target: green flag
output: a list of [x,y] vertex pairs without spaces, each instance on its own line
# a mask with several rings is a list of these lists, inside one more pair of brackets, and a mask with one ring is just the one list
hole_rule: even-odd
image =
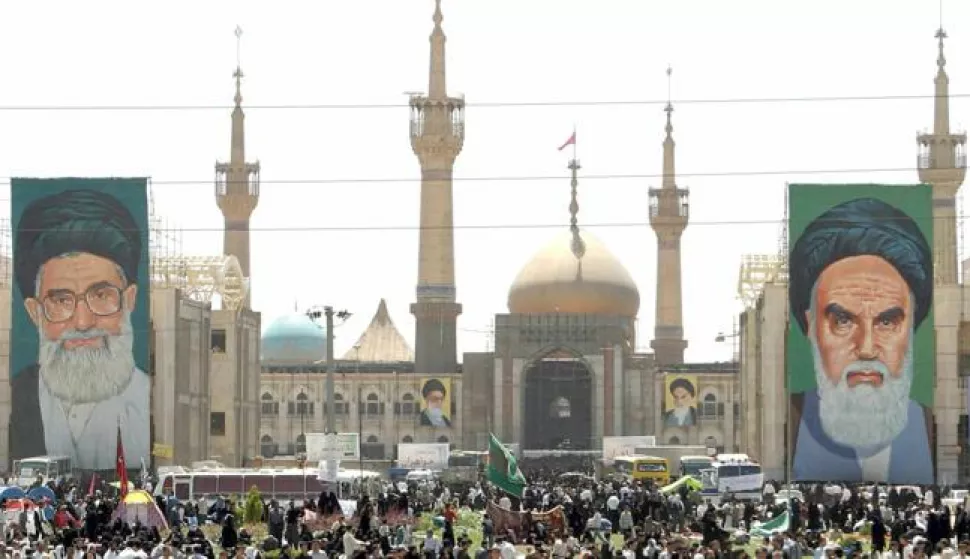
[[515,458],[509,450],[496,438],[494,434],[490,434],[489,459],[486,476],[489,481],[503,491],[517,497],[521,497],[527,483],[525,478],[518,466]]

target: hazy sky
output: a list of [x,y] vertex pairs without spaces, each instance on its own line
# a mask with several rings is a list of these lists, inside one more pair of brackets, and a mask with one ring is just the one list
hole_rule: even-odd
[[[656,240],[648,224],[647,189],[659,185],[667,64],[672,64],[679,184],[691,188],[691,221],[683,241],[685,317],[689,360],[726,360],[732,345],[714,343],[716,333],[732,329],[740,255],[777,251],[785,182],[916,182],[916,133],[931,125],[939,5],[929,0],[734,0],[444,0],[449,91],[467,95],[467,139],[456,166],[455,209],[460,351],[486,351],[493,315],[506,311],[507,288],[522,265],[567,222],[569,195],[565,155],[555,150],[577,124],[582,172],[579,218],[625,263],[641,289],[638,346],[647,348],[653,332]],[[228,156],[236,25],[241,25],[248,153],[262,162],[262,196],[252,222],[254,304],[266,323],[297,306],[330,304],[355,314],[336,334],[339,354],[351,346],[384,296],[399,328],[412,340],[417,259],[419,167],[410,147],[405,92],[426,90],[433,0],[81,2],[57,2],[3,2],[0,14],[0,172],[2,176],[152,176],[157,208],[182,227],[186,254],[220,254],[222,220],[213,197],[213,163]],[[954,128],[961,128],[970,113],[970,3],[946,0],[944,7]],[[12,110],[16,106],[167,106],[159,110]],[[831,98],[923,96],[905,100],[835,100]]]

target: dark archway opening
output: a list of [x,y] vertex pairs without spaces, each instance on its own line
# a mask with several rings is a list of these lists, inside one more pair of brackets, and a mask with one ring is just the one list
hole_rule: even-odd
[[524,448],[547,450],[553,449],[574,450],[585,450],[591,448],[592,430],[592,376],[585,364],[575,358],[545,358],[533,362],[525,371],[524,426]]

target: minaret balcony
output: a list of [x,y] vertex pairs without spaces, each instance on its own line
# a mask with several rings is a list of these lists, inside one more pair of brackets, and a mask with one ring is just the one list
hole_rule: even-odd
[[649,190],[649,207],[651,223],[653,223],[659,218],[674,219],[674,221],[683,221],[685,224],[689,218],[689,190],[678,188],[655,188]]
[[260,163],[246,163],[240,170],[229,163],[217,163],[215,167],[215,175],[214,186],[217,199],[226,196],[244,196],[258,198],[260,191]]
[[420,155],[442,150],[456,155],[462,150],[465,132],[465,102],[463,98],[430,99],[424,96],[412,96],[410,100],[410,135],[413,149]]

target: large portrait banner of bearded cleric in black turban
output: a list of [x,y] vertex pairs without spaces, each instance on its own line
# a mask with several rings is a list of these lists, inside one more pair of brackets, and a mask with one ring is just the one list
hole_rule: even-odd
[[9,434],[10,456],[24,467],[33,456],[69,457],[74,468],[87,471],[115,470],[119,446],[123,446],[126,463],[130,468],[150,459],[150,389],[149,364],[150,306],[147,178],[84,178],[38,179],[16,178],[11,181],[11,209],[13,244],[13,281],[10,352],[11,412]]
[[932,414],[935,378],[935,338],[933,314],[934,266],[931,187],[927,185],[793,185],[789,186],[789,319],[787,353],[788,389],[791,405],[789,448],[793,479],[803,481],[868,482],[895,484],[933,484],[934,478]]

